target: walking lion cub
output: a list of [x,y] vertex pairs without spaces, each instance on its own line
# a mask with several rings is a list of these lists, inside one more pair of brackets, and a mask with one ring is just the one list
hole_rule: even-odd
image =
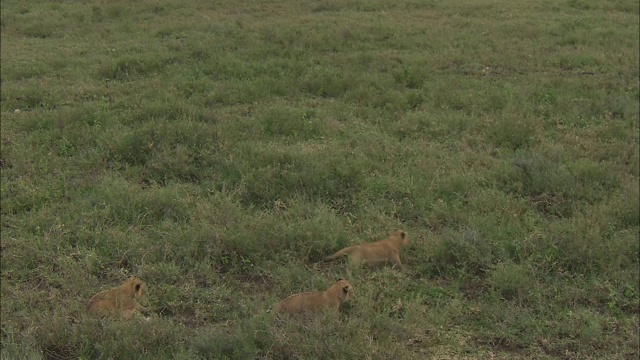
[[340,279],[333,285],[323,292],[307,292],[295,294],[288,297],[273,307],[273,312],[277,313],[304,314],[315,313],[327,308],[335,309],[337,311],[342,303],[350,301],[353,295],[353,286],[346,280]]
[[404,270],[399,255],[401,249],[409,244],[409,239],[407,233],[402,230],[395,230],[387,239],[376,242],[360,244],[347,247],[331,255],[324,258],[325,261],[330,261],[342,256],[348,255],[352,264],[357,266],[362,265],[373,265],[390,262],[395,266],[396,265],[402,270]]

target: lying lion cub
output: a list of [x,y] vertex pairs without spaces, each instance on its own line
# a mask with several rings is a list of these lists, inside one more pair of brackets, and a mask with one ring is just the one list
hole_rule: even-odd
[[90,314],[97,317],[114,316],[120,316],[128,320],[135,312],[145,312],[148,310],[139,304],[139,300],[143,298],[146,293],[146,284],[135,277],[132,277],[120,286],[99,292],[90,299],[87,309]]
[[404,268],[400,260],[399,253],[401,248],[409,244],[408,235],[402,230],[395,230],[387,239],[371,243],[366,243],[347,247],[330,256],[328,256],[323,260],[329,261],[349,254],[351,263],[357,266],[362,264],[365,265],[373,265],[383,263],[390,262],[398,266],[403,270]]
[[353,286],[347,281],[342,278],[324,292],[308,292],[291,295],[273,307],[273,311],[277,313],[282,313],[284,312],[292,314],[309,313],[314,313],[326,308],[332,308],[337,311],[341,303],[348,302],[352,298]]

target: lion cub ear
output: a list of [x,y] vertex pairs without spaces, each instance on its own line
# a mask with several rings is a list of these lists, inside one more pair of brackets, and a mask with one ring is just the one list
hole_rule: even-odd
[[346,295],[349,291],[349,286],[345,286],[344,288],[343,286],[343,291]]
[[140,283],[139,283],[135,285],[135,292],[139,292],[141,285]]

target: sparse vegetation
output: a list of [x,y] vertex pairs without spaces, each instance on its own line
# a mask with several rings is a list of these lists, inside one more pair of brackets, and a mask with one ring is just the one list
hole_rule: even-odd
[[[1,358],[67,359],[320,358],[329,359],[483,359],[637,359],[639,355],[639,55],[639,4],[636,0],[458,1],[413,0],[229,1],[5,1],[1,3],[1,307]],[[323,290],[345,274],[345,263],[318,263],[324,257],[350,244],[381,239],[399,227],[412,237],[402,256],[405,273],[389,267],[353,273],[354,299],[337,318],[325,315],[306,322],[278,321],[266,310],[291,293]],[[118,285],[132,275],[148,283],[147,306],[154,314],[148,322],[136,317],[128,321],[94,319],[86,314],[86,304],[94,293]]]

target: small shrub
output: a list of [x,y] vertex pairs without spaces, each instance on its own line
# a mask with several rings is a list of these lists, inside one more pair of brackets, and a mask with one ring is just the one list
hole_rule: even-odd
[[537,285],[531,268],[525,264],[503,263],[499,263],[489,271],[487,278],[487,283],[498,293],[500,297],[508,301],[515,301],[519,303],[531,303],[533,297],[537,292]]
[[608,226],[605,222],[606,218],[593,219],[585,217],[579,217],[560,222],[549,227],[546,232],[546,236],[553,241],[559,252],[558,260],[563,268],[573,272],[587,275],[616,270],[637,262],[638,245],[622,233],[615,233],[607,234]]
[[98,75],[103,78],[120,81],[129,81],[138,76],[148,75],[149,74],[160,71],[165,65],[161,58],[151,55],[147,55],[145,56],[131,56],[120,58],[112,62],[103,64],[98,71]]
[[54,28],[55,28],[53,24],[45,21],[46,22],[38,22],[34,24],[29,25],[23,29],[23,35],[34,38],[46,39],[52,37],[54,33]]
[[318,118],[312,109],[294,109],[288,106],[286,107],[272,107],[267,113],[262,116],[262,123],[265,130],[268,134],[289,136],[304,139],[310,139],[322,136],[325,132],[325,125],[322,119]]
[[466,273],[476,275],[483,275],[494,264],[502,258],[498,250],[475,229],[464,229],[466,230],[455,232],[450,232],[442,235],[439,246],[435,248],[435,253],[433,257],[436,272],[442,274],[447,274],[452,276],[456,276],[462,273]]
[[109,160],[130,165],[144,165],[141,182],[156,183],[164,185],[172,180],[185,181],[199,181],[205,173],[201,170],[210,167],[216,160],[215,154],[218,146],[216,128],[210,125],[192,121],[166,121],[158,120],[127,134],[118,139],[107,139],[107,141],[117,141],[110,145]]
[[[241,171],[252,169],[242,180],[245,190],[243,198],[246,203],[262,206],[272,206],[277,200],[284,200],[298,196],[323,199],[342,211],[347,208],[363,182],[363,170],[360,161],[343,156],[339,156],[330,158],[322,153],[311,151],[297,152],[293,150],[286,150],[263,148],[251,148],[244,159],[239,159],[234,165]],[[239,174],[234,172],[226,173],[227,180],[240,181]]]
[[562,69],[567,70],[571,70],[578,69],[586,67],[591,67],[599,65],[598,59],[590,55],[584,54],[560,54],[555,59],[556,66]]
[[533,125],[533,120],[520,118],[522,115],[516,113],[512,114],[507,113],[500,117],[497,122],[489,131],[489,137],[496,145],[513,150],[527,148],[534,143],[535,135],[535,129]]
[[[140,187],[136,184],[120,178],[106,177],[94,190],[90,201],[97,206],[101,215],[114,222],[138,225],[159,222],[166,220],[181,222],[187,219],[187,203],[183,202],[179,197],[180,190],[167,188],[151,188],[143,192],[131,191]],[[132,198],[131,193],[137,193]]]
[[303,90],[313,95],[321,97],[338,97],[345,93],[353,84],[353,80],[341,73],[338,69],[318,68],[310,71],[305,77],[302,83]]
[[420,89],[423,85],[427,77],[427,73],[423,67],[417,66],[404,66],[401,68],[399,68],[393,71],[393,75],[396,82],[404,87],[411,89]]

